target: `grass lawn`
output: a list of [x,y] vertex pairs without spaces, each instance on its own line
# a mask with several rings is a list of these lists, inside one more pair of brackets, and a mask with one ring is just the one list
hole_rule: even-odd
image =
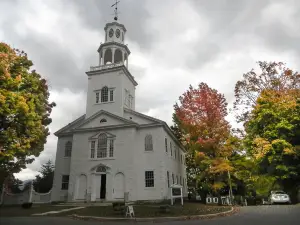
[[[183,207],[179,205],[171,206],[169,212],[161,212],[159,205],[135,205],[133,206],[136,217],[141,217],[139,218],[148,217],[174,217],[178,216],[199,215],[203,215],[222,212],[228,211],[232,208],[228,206],[210,206],[202,204],[196,203],[185,203]],[[75,210],[58,214],[55,216],[65,216],[75,214],[82,216],[108,217],[124,217],[124,213],[114,211],[112,206],[93,206],[82,209]]]
[[57,206],[48,204],[42,205],[37,205],[33,204],[31,208],[27,209],[24,209],[20,206],[4,206],[0,207],[0,217],[17,217],[30,216],[33,214],[38,213],[42,213],[52,211],[58,211],[63,209],[72,208],[74,207],[72,206],[67,206],[65,207],[61,206]]

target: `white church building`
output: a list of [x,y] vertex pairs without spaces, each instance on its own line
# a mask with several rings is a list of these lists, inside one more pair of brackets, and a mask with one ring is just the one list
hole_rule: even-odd
[[58,138],[55,166],[55,172],[51,197],[51,201],[110,201],[123,200],[125,192],[129,192],[129,201],[144,200],[157,200],[169,198],[170,194],[169,187],[173,184],[183,185],[183,194],[187,196],[187,185],[185,159],[185,150],[165,122],[135,111],[135,89],[138,84],[129,71],[128,62],[130,51],[126,44],[124,44],[126,31],[125,26],[117,22],[106,23],[105,29],[105,42],[98,47],[99,59],[99,65],[91,67],[87,74],[88,81],[86,113],[55,133]]

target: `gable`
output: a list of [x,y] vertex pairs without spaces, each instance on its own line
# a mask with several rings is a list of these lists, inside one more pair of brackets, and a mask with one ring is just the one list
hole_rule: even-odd
[[89,128],[111,126],[122,125],[133,124],[133,122],[105,111],[101,110],[101,111],[95,114],[89,118],[87,119],[78,127],[76,128]]
[[141,124],[139,125],[146,124],[161,123],[164,121],[161,121],[155,118],[137,112],[129,109],[124,109],[124,117],[127,119],[129,119],[136,123]]
[[55,132],[54,135],[56,135],[56,136],[62,133],[66,133],[71,131],[83,122],[85,118],[85,114],[83,115],[67,125]]

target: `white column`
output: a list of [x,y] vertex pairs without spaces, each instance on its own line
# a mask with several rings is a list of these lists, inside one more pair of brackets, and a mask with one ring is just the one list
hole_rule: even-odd
[[114,58],[115,52],[115,48],[112,48],[112,63],[114,63]]
[[105,65],[105,61],[104,63],[105,57],[106,49],[103,49],[102,52],[103,53],[102,57],[103,55],[102,60],[102,65]]
[[99,54],[99,66],[101,66],[101,51]]
[[122,62],[124,66],[125,57],[125,53],[126,52],[122,51]]

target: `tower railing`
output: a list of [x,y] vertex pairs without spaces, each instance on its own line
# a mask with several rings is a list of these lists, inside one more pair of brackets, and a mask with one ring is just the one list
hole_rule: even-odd
[[96,71],[106,69],[118,67],[124,65],[124,64],[123,62],[119,62],[117,63],[109,64],[97,66],[92,66],[90,67],[90,71]]

